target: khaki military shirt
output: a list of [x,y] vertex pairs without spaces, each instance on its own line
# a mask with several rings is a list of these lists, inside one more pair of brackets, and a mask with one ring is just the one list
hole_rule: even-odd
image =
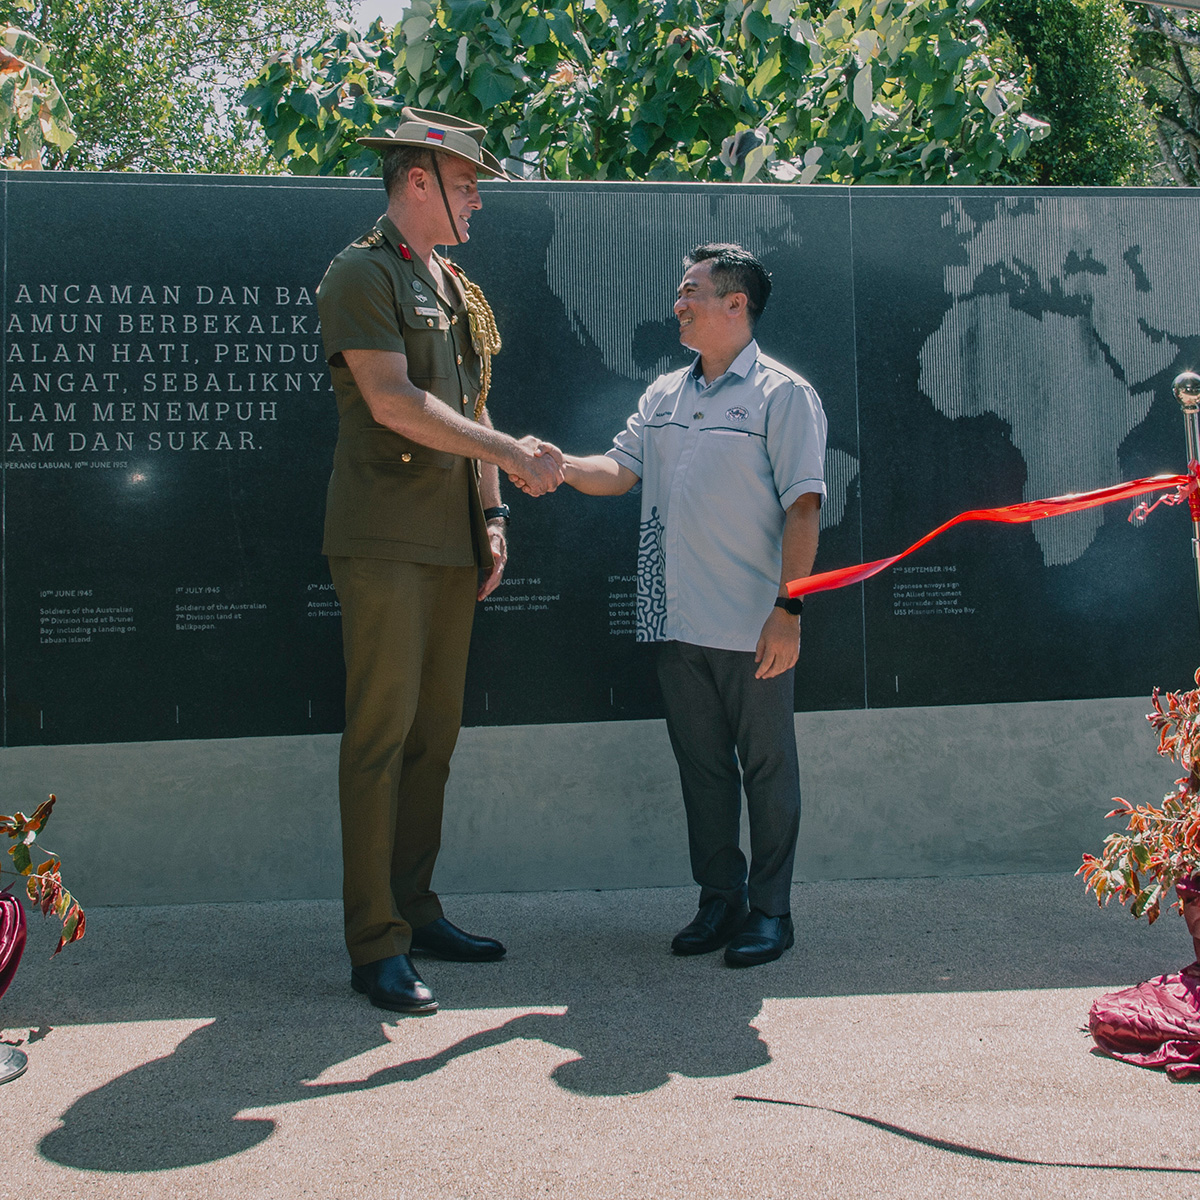
[[455,275],[445,270],[454,295],[441,297],[424,263],[409,250],[396,226],[384,215],[370,233],[344,250],[332,262],[318,288],[318,311],[339,414],[339,432],[327,497],[323,553],[333,556],[366,557],[452,566],[491,566],[492,561],[479,492],[479,463],[410,440],[375,421],[342,355],[344,350],[377,350],[404,353],[411,384],[430,393],[458,413],[472,416],[480,385],[481,364],[472,344],[465,301]]

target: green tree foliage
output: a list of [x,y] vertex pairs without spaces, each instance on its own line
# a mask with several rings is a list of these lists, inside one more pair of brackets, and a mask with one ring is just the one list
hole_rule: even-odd
[[1023,111],[1026,65],[1005,35],[994,36],[979,18],[983,0],[699,0],[414,0],[394,31],[375,24],[363,35],[346,23],[297,55],[274,54],[243,96],[251,116],[262,124],[277,160],[299,174],[362,174],[378,169],[376,155],[355,145],[354,138],[393,126],[404,103],[438,109],[488,125],[493,152],[552,179],[656,179],[1000,183],[1015,178],[1012,165],[1046,129]]
[[1145,102],[1154,122],[1154,134],[1166,178],[1179,185],[1200,186],[1200,15],[1148,5],[1129,5],[1134,17],[1133,59],[1138,78],[1145,90]]
[[[74,143],[48,142],[42,159],[47,167],[110,170],[224,171],[261,168],[263,149],[234,103],[248,77],[260,67],[264,54],[312,36],[349,8],[342,0],[0,0],[0,23],[25,30],[49,50],[44,68],[53,74],[74,117]],[[13,154],[16,145],[11,139],[4,152]]]
[[10,27],[0,30],[0,144],[6,144],[16,150],[2,159],[5,167],[41,168],[43,148],[48,145],[61,152],[69,149],[76,137],[72,129],[72,116],[51,73],[46,69],[50,52],[38,39],[19,29]]
[[1024,163],[1024,182],[1044,185],[1118,185],[1145,181],[1146,173],[1157,157],[1151,118],[1142,103],[1142,89],[1132,72],[1131,58],[1132,28],[1119,0],[994,0],[993,12],[1033,67],[1032,89],[1027,103],[1030,110],[1051,123],[1050,135],[1031,150]]

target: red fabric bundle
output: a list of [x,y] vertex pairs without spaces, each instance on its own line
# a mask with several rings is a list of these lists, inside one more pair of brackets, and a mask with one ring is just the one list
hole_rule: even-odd
[[1089,1013],[1089,1028],[1098,1048],[1107,1054],[1122,1061],[1145,1067],[1164,1067],[1172,1079],[1200,1076],[1200,962],[1196,962],[1177,973],[1163,975],[1131,987],[1104,995],[1094,1002]]
[[1194,877],[1176,882],[1184,916],[1198,960],[1175,974],[1167,974],[1097,998],[1089,1012],[1089,1028],[1098,1048],[1116,1059],[1144,1067],[1164,1067],[1171,1078],[1178,1080],[1200,1075],[1200,878]]
[[4,994],[16,972],[26,941],[26,923],[23,904],[8,891],[0,893],[0,997]]

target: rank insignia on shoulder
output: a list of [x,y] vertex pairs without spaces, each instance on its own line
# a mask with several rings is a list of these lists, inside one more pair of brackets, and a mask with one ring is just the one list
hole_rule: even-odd
[[352,244],[357,248],[376,248],[384,243],[385,239],[382,231],[376,228],[372,230],[357,241]]
[[401,256],[405,261],[412,261],[412,255],[408,247],[404,244],[400,242],[398,249]]

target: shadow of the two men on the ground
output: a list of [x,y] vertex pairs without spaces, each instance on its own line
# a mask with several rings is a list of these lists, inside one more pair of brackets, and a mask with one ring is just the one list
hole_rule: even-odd
[[[778,962],[743,972],[724,968],[719,955],[677,960],[666,951],[671,932],[690,915],[691,892],[664,890],[623,893],[455,898],[451,918],[506,939],[511,953],[501,964],[462,965],[423,960],[419,965],[447,1010],[508,1009],[491,1024],[430,1053],[427,1018],[400,1018],[390,1040],[381,1026],[393,1020],[350,992],[335,904],[98,911],[75,970],[48,964],[34,969],[19,993],[30,1023],[101,1023],[139,1019],[208,1019],[169,1054],[139,1066],[76,1100],[39,1147],[46,1158],[68,1167],[117,1172],[154,1171],[214,1161],[247,1150],[272,1134],[273,1120],[236,1117],[242,1111],[417,1081],[476,1051],[527,1038],[553,1045],[569,1056],[550,1073],[555,1085],[581,1096],[608,1096],[651,1091],[676,1075],[693,1078],[739,1076],[772,1060],[754,1026],[764,998],[1081,986],[1143,977],[1175,966],[1185,940],[1179,930],[1115,921],[1087,905],[1069,878],[1009,877],[997,879],[810,885],[797,889],[798,948]],[[390,1042],[398,1060],[349,1082],[317,1082],[329,1069]],[[58,992],[53,1012],[34,1010],[32,996]],[[223,931],[216,941],[204,933],[218,919]]]
[[[502,963],[470,965],[417,960],[422,974],[436,989],[445,1011],[498,1009],[494,1024],[430,1053],[428,1033],[440,1017],[402,1018],[373,1008],[349,989],[344,953],[336,943],[337,910],[323,905],[329,929],[322,935],[295,938],[294,946],[320,944],[322,967],[317,973],[301,949],[279,957],[267,971],[251,965],[232,986],[188,972],[197,994],[185,998],[188,983],[160,968],[163,987],[150,1008],[216,1017],[184,1037],[172,1053],[145,1063],[80,1098],[62,1116],[62,1126],[44,1138],[39,1149],[49,1160],[74,1168],[123,1172],[154,1171],[212,1161],[249,1149],[272,1134],[275,1121],[234,1115],[245,1110],[364,1091],[425,1078],[467,1054],[520,1039],[537,1040],[559,1048],[569,1057],[551,1072],[554,1083],[579,1095],[602,1096],[645,1092],[666,1084],[673,1074],[694,1077],[735,1076],[771,1061],[768,1049],[751,1025],[762,1005],[764,978],[724,968],[719,955],[679,961],[667,952],[665,939],[618,921],[604,927],[572,919],[569,902],[560,922],[543,920],[532,951],[519,934],[510,937],[510,956]],[[330,1068],[389,1044],[399,1061],[351,1082],[314,1082]],[[418,1030],[424,1050],[407,1057],[408,1030]],[[97,925],[116,913],[100,913]]]
[[424,1078],[469,1053],[520,1039],[536,1039],[577,1055],[552,1071],[553,1081],[570,1091],[591,1096],[649,1091],[666,1083],[672,1073],[693,1076],[733,1076],[770,1061],[769,1052],[750,1025],[760,1006],[758,998],[726,996],[707,1006],[702,1021],[677,1012],[616,1011],[576,1001],[562,1015],[538,1013],[519,1016],[473,1034],[428,1056],[404,1059],[402,1028],[394,1042],[400,1061],[353,1082],[312,1083],[324,1070],[387,1043],[379,1023],[387,1018],[349,995],[330,1001],[321,1012],[281,1020],[270,1014],[240,1014],[218,1019],[189,1034],[171,1054],[144,1064],[79,1099],[63,1116],[63,1126],[43,1139],[40,1152],[54,1162],[86,1170],[153,1171],[211,1161],[247,1150],[274,1132],[271,1119],[234,1118],[242,1110],[363,1091]]

